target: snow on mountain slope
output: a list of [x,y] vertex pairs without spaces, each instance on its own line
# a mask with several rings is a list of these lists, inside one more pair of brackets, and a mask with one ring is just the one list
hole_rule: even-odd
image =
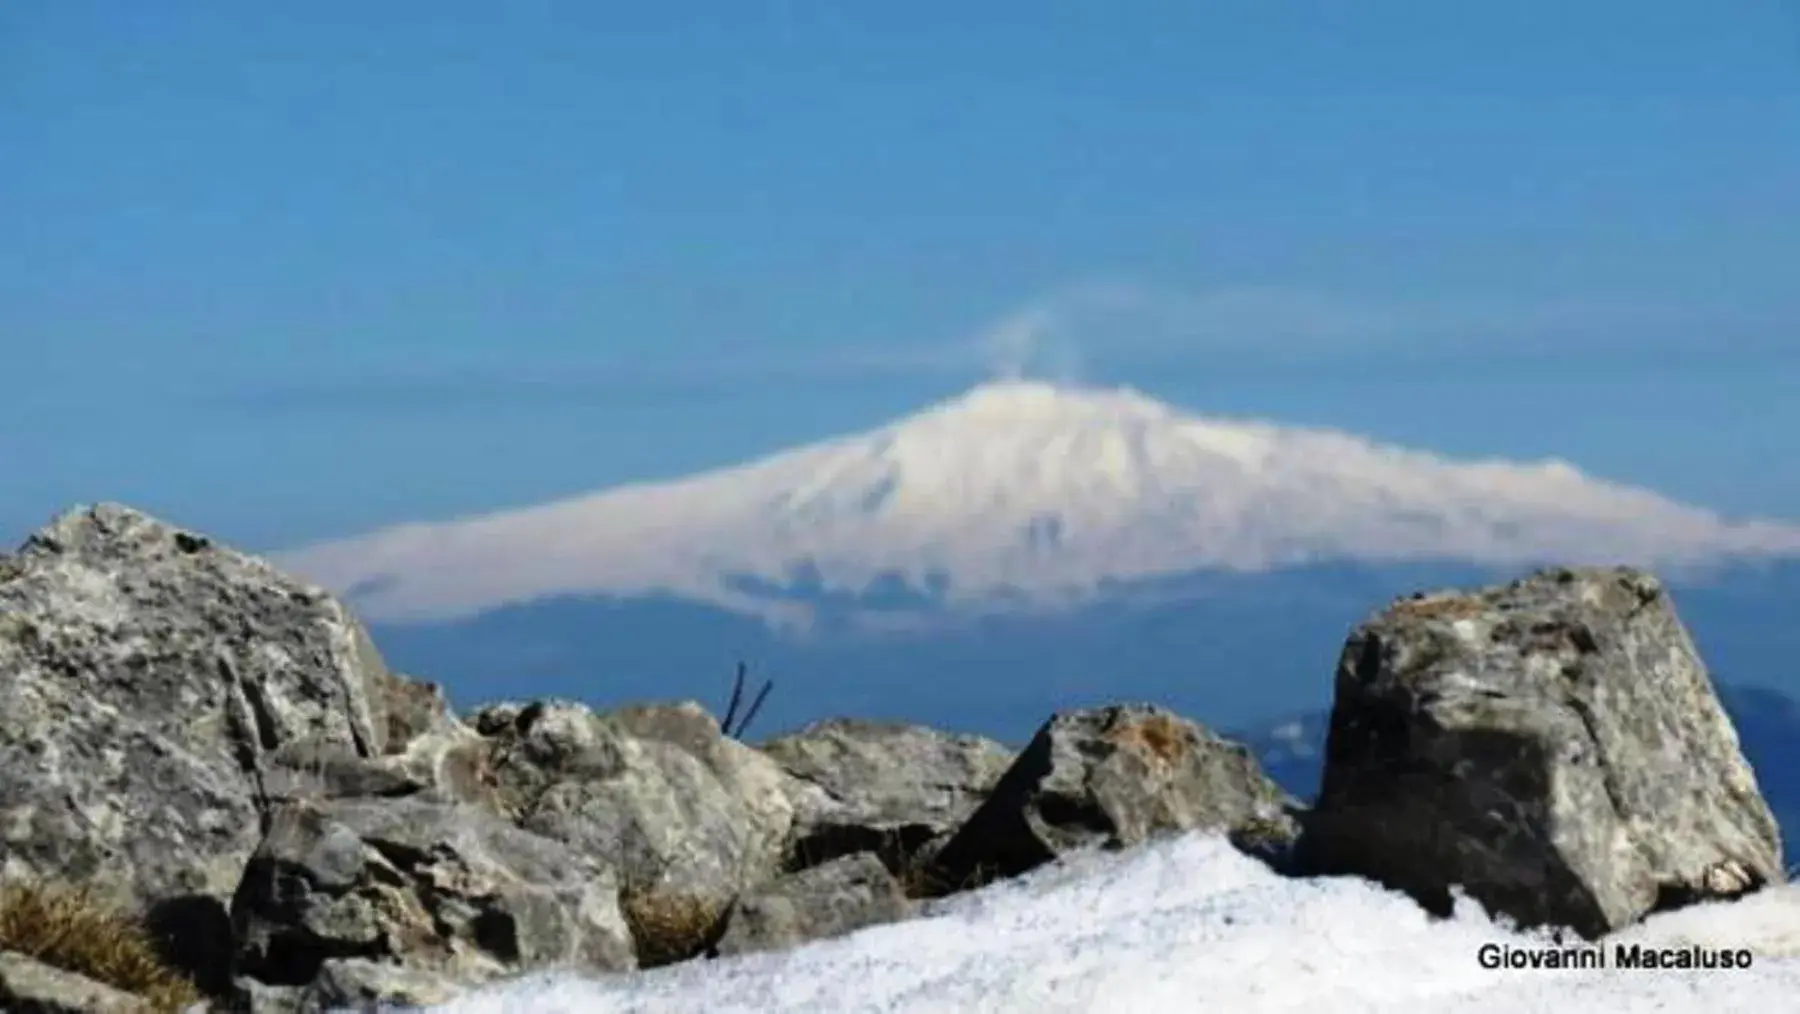
[[444,523],[410,524],[279,555],[279,563],[342,593],[377,620],[451,618],[550,595],[672,593],[777,617],[773,600],[743,589],[741,576],[780,586],[814,575],[822,590],[855,594],[896,576],[954,606],[1078,601],[1106,583],[1169,576],[1205,569],[1256,571],[1316,561],[1621,562],[1685,564],[1725,557],[1800,554],[1800,527],[1761,522],[1736,524],[1644,491],[1590,479],[1566,463],[1455,462],[1337,432],[1192,416],[1131,390],[1098,390],[1010,380],[986,385],[885,427],[672,482],[626,486],[554,503]]

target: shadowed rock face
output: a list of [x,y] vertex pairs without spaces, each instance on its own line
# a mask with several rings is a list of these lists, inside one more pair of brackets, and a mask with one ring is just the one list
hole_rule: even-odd
[[1038,732],[981,806],[937,853],[931,875],[947,887],[1022,873],[1075,850],[1135,846],[1159,834],[1195,830],[1223,831],[1252,851],[1281,851],[1298,831],[1289,809],[1295,802],[1267,778],[1245,748],[1215,735],[1199,725],[1152,705],[1119,705],[1057,714]]
[[1565,926],[1593,938],[1660,908],[1698,898],[1728,897],[1782,879],[1779,832],[1687,633],[1659,581],[1633,569],[1561,570],[1473,593],[1444,593],[1403,599],[1355,629],[1339,659],[1322,791],[1302,851],[1309,872],[1361,874],[1410,892],[1434,910],[1448,910],[1451,885],[1462,884],[1476,900],[1525,924]]
[[796,869],[822,864],[851,853],[874,852],[896,874],[941,841],[977,808],[1012,763],[1015,751],[982,737],[954,734],[914,725],[833,718],[763,744],[759,748],[791,775],[797,815],[789,865]]
[[716,721],[696,704],[639,705],[600,715],[573,701],[546,701],[522,706],[496,705],[472,715],[473,724],[485,734],[494,805],[520,827],[556,840],[617,870],[626,886],[635,890],[676,890],[724,904],[737,892],[777,873],[794,812],[779,767],[754,749],[723,736]]
[[[1800,833],[1800,700],[1765,686],[1722,684],[1714,671],[1714,685],[1722,705],[1739,738],[1741,750],[1756,775],[1759,790],[1775,816],[1784,843],[1794,841]],[[1296,712],[1231,735],[1248,744],[1271,777],[1286,790],[1309,804],[1317,799],[1331,710],[1326,706],[1315,711]]]
[[899,884],[875,854],[861,851],[780,878],[739,897],[726,915],[726,928],[713,953],[721,956],[792,947],[807,941],[834,937],[865,927],[906,918],[914,911]]
[[601,971],[635,968],[629,931],[619,907],[617,882],[612,869],[469,806],[414,798],[391,800],[364,799],[288,805],[275,812],[269,832],[250,861],[234,901],[233,918],[241,972],[269,985],[312,985],[333,961],[361,960],[371,968],[406,966],[415,982],[427,975],[469,985],[534,967],[561,966]]

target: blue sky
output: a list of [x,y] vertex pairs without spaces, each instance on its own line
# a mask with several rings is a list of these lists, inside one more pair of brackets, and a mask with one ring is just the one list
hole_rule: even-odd
[[1141,388],[1194,409],[1327,424],[1458,455],[1552,456],[1732,513],[1800,517],[1800,332],[1800,7],[1790,2],[1391,2],[848,4],[315,3],[295,6],[18,0],[0,7],[0,344],[8,380],[0,405],[0,533],[9,542],[69,503],[119,498],[263,549],[408,519],[456,515],[714,465],[880,421],[979,382],[1024,347],[1030,369]]

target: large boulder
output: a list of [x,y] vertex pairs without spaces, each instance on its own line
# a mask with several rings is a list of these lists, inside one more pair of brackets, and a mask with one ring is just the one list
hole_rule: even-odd
[[1778,829],[1686,630],[1661,584],[1647,573],[1621,568],[1546,571],[1516,582],[1470,593],[1444,592],[1401,600],[1354,629],[1338,664],[1322,789],[1303,844],[1303,865],[1312,872],[1363,875],[1412,894],[1435,911],[1448,911],[1457,884],[1491,910],[1525,924],[1566,927],[1593,938],[1658,909],[1694,899],[1730,897],[1782,879]]
[[980,806],[935,856],[930,875],[942,892],[989,880],[1017,875],[1072,852],[1139,845],[1160,834],[1207,829],[1226,834],[1243,848],[1276,859],[1297,834],[1293,800],[1263,773],[1246,748],[1155,705],[1124,704],[1058,713],[1043,726]]
[[423,1002],[450,989],[543,968],[603,972],[635,968],[631,938],[619,902],[619,885],[612,870],[554,841],[520,830],[475,807],[415,797],[392,799],[346,799],[286,805],[275,811],[268,834],[247,866],[232,907],[240,973],[265,986],[296,988],[329,1002]]
[[143,911],[179,961],[206,969],[219,969],[227,903],[260,836],[261,774],[284,749],[365,758],[395,750],[412,727],[407,682],[388,674],[363,629],[340,602],[258,560],[125,507],[105,504],[70,512],[29,538],[14,556],[0,558],[0,878],[76,880]]
[[984,737],[955,734],[915,725],[834,718],[759,745],[790,776],[796,814],[789,866],[798,870],[858,852],[875,853],[895,874],[900,874],[960,825],[984,800],[1014,759],[1015,751]]
[[713,949],[714,955],[723,956],[794,947],[809,941],[838,936],[873,925],[900,920],[913,914],[913,904],[906,898],[898,881],[874,854],[861,851],[794,873],[740,895],[730,907],[721,939]]

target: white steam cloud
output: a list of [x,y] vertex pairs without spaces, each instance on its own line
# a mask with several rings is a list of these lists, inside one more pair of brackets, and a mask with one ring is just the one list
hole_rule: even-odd
[[1130,340],[1124,337],[1136,329],[1128,311],[1145,309],[1152,304],[1138,289],[1116,284],[1093,284],[1057,291],[1016,309],[978,333],[976,343],[993,378],[1005,380],[1038,379],[1071,384],[1083,380],[1091,351],[1106,341]]

